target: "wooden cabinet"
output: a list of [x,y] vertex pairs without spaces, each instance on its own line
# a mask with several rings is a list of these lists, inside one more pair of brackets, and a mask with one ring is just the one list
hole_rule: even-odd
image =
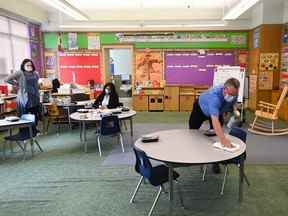
[[149,111],[162,111],[164,110],[164,106],[163,95],[150,95],[149,98]]
[[133,95],[133,109],[137,111],[148,111],[148,104],[149,104],[148,100],[148,96],[146,95]]
[[179,111],[179,87],[177,86],[166,86],[164,89],[164,110],[167,111]]
[[179,90],[179,110],[182,111],[188,111],[188,112],[192,111],[193,106],[195,98],[195,89],[193,87],[187,86],[181,86]]
[[192,111],[193,106],[195,98],[195,95],[193,94],[185,94],[187,95],[182,94],[181,96],[180,94],[180,111],[188,111],[188,112]]

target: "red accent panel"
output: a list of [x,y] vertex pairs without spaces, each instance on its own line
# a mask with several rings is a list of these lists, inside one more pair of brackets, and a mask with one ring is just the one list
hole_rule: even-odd
[[100,58],[100,54],[101,53],[98,52],[94,53],[60,53],[59,58],[59,76],[61,81],[65,83],[70,83],[74,82],[78,84],[87,85],[89,80],[94,80],[96,84],[97,83],[101,83]]

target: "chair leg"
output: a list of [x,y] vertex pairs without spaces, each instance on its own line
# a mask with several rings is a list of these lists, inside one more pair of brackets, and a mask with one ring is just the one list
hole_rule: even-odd
[[246,175],[244,171],[244,179],[248,186],[250,186],[250,183],[247,176]]
[[179,197],[181,206],[184,208],[185,208],[184,205],[183,197],[182,192],[182,190],[180,186],[179,181],[175,180],[175,181],[177,184]]
[[23,153],[23,160],[27,159],[26,158],[26,152],[27,144],[24,140],[23,145],[24,143],[24,147],[23,150],[24,148]]
[[57,134],[59,137],[60,133],[60,123],[58,119],[57,121]]
[[272,132],[273,135],[274,133],[274,120],[272,120],[271,124],[272,128],[271,126]]
[[253,129],[257,120],[258,116],[255,116],[255,118],[252,124],[252,129]]
[[11,141],[9,141],[9,145],[11,154],[13,154],[14,153],[13,146]]
[[224,193],[224,189],[226,181],[226,177],[228,172],[228,167],[229,166],[225,165],[225,171],[222,184],[220,195],[223,195]]
[[41,152],[43,152],[43,150],[40,145],[38,141],[36,140],[38,139],[34,139],[34,141],[38,147]]
[[6,145],[7,141],[5,140],[3,144],[3,150],[2,148],[3,153],[2,151],[2,157],[4,161],[6,158]]
[[144,177],[142,176],[141,176],[139,181],[138,182],[136,187],[130,200],[130,203],[134,203],[133,202],[140,187],[142,182],[143,182]]
[[207,165],[203,165],[203,170],[202,181],[205,181],[205,178],[207,170]]
[[119,132],[120,143],[122,148],[122,152],[124,152],[123,138],[122,134],[120,133]]
[[162,186],[160,186],[160,187],[157,194],[152,206],[149,212],[148,216],[151,216],[153,212],[154,208],[156,205],[161,194],[162,190]]
[[49,117],[48,118],[48,119],[46,127],[46,132],[45,130],[46,134],[48,134],[49,127],[50,125],[50,121],[51,121]]
[[31,154],[33,158],[34,156],[34,141],[32,137],[32,140],[29,140],[31,149]]
[[24,148],[23,147],[19,141],[16,141],[16,143],[19,147],[19,149],[20,147],[23,152],[24,152]]
[[126,132],[127,130],[127,125],[125,119],[123,122]]
[[100,139],[100,135],[97,136],[97,141],[100,158],[102,155],[101,148]]

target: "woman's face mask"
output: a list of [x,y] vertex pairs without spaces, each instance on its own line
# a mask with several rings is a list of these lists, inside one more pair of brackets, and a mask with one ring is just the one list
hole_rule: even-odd
[[105,88],[105,94],[110,94],[111,92],[112,91],[108,88]]
[[26,63],[24,67],[25,71],[29,72],[33,71],[33,69],[32,64],[28,62],[27,65]]

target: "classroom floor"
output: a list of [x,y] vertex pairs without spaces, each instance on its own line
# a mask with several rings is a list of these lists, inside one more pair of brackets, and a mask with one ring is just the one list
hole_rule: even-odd
[[[88,135],[88,153],[83,153],[83,146],[80,142],[78,129],[69,130],[64,127],[58,137],[52,129],[48,135],[39,137],[39,141],[44,150],[43,154],[38,152],[33,159],[29,158],[22,162],[22,153],[12,155],[6,160],[0,160],[0,216],[37,216],[64,216],[105,215],[118,216],[147,215],[153,199],[156,194],[156,189],[147,184],[141,188],[134,204],[129,204],[130,196],[136,185],[139,177],[134,170],[134,157],[132,151],[132,141],[129,136],[129,132],[124,132],[125,148],[126,152],[122,153],[119,144],[112,138],[108,138],[103,145],[103,155],[100,159],[96,143],[94,129],[90,129]],[[244,200],[242,204],[238,204],[238,177],[237,167],[231,166],[224,195],[219,195],[223,174],[215,175],[208,169],[207,181],[202,182],[199,166],[180,168],[176,170],[181,174],[180,178],[183,194],[185,209],[180,208],[178,195],[175,193],[175,210],[174,215],[220,215],[285,215],[288,209],[287,205],[288,183],[287,179],[288,169],[288,158],[284,156],[288,153],[287,136],[270,138],[248,134],[247,151],[248,155],[246,168],[246,172],[251,184],[249,188],[245,185],[244,190]],[[187,128],[189,113],[148,113],[136,113],[134,127],[135,139],[146,133],[158,130],[178,128]],[[163,194],[156,207],[154,215],[168,215],[169,203],[167,194]]]

